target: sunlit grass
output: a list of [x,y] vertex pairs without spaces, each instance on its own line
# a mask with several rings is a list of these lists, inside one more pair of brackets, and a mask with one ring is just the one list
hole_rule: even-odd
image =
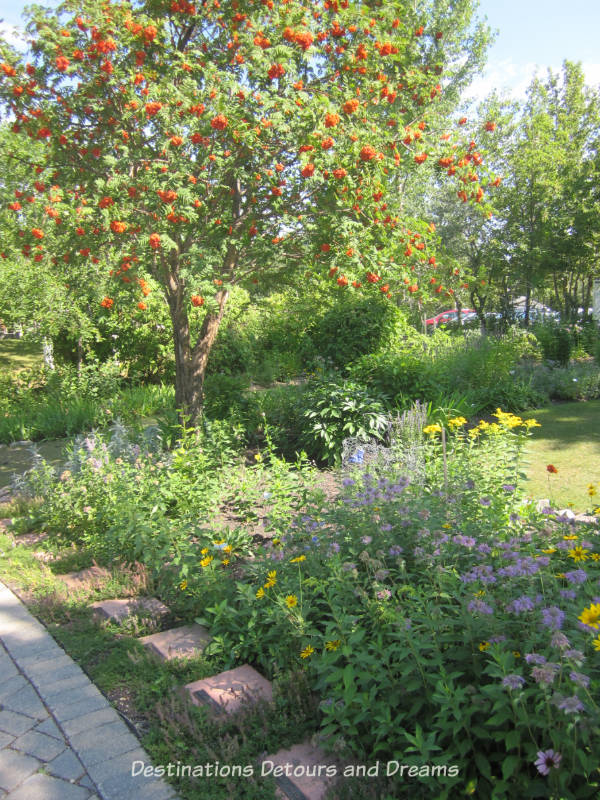
[[[542,427],[532,429],[533,436],[529,444],[527,457],[529,461],[526,490],[529,495],[538,498],[549,498],[554,504],[564,508],[571,502],[575,511],[584,511],[600,506],[600,401],[555,404],[550,407],[526,414],[536,418]],[[594,484],[598,494],[591,498],[588,493],[589,484]],[[546,468],[551,464],[559,471],[551,475]]]

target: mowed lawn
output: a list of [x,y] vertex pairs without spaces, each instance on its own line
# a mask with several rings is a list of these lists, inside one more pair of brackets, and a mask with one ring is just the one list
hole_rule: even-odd
[[24,369],[29,369],[41,366],[43,361],[42,348],[38,342],[33,342],[22,339],[2,339],[0,342],[0,373],[6,375],[14,374]]
[[[600,506],[600,400],[587,402],[557,403],[550,407],[523,414],[524,418],[535,417],[542,427],[532,429],[533,436],[529,443],[526,459],[530,462],[527,466],[528,481],[526,487],[527,494],[537,499],[548,498],[562,509],[571,504],[574,510],[581,512]],[[595,484],[598,494],[591,498],[588,493],[588,484]],[[546,467],[551,464],[558,470],[557,474],[548,474]]]

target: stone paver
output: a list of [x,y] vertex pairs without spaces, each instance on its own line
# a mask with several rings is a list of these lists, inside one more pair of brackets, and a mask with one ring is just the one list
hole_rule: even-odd
[[38,770],[42,766],[41,762],[32,757],[11,749],[5,748],[0,753],[0,788],[10,791],[18,786],[25,779]]
[[0,800],[176,800],[175,790],[161,779],[132,776],[132,764],[135,759],[151,764],[147,755],[115,710],[79,667],[54,641],[46,630],[4,585],[0,582]]
[[135,598],[122,598],[93,602],[90,606],[93,610],[94,617],[99,620],[109,620],[120,624],[130,617],[136,615],[142,617],[149,617],[156,620],[167,616],[170,612],[168,608],[156,598],[152,597],[139,597]]
[[233,714],[240,710],[245,703],[261,699],[272,703],[273,695],[271,683],[247,664],[237,668],[223,672],[211,677],[190,683],[184,687],[193,703],[204,707],[216,714]]
[[211,639],[209,631],[199,624],[192,624],[168,630],[139,638],[140,643],[161,660],[165,661],[177,658],[193,657],[202,652]]
[[36,731],[29,731],[22,736],[15,739],[11,746],[14,749],[36,758],[41,761],[46,762],[50,761],[64,751],[66,746],[65,742]]
[[335,765],[339,775],[339,769],[331,757],[309,743],[310,742],[295,745],[288,750],[280,750],[276,754],[266,756],[261,762],[261,774],[274,776],[277,786],[276,795],[283,800],[322,800],[332,785],[334,779],[327,777],[326,767]]
[[83,589],[88,589],[106,582],[111,578],[111,574],[107,569],[97,566],[93,566],[78,571],[55,576],[65,583],[68,589],[77,591]]
[[44,774],[38,773],[24,781],[20,787],[7,795],[6,800],[89,800],[90,790]]

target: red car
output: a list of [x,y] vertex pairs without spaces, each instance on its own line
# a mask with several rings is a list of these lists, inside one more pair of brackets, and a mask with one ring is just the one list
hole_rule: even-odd
[[[436,316],[425,321],[426,326],[432,326],[436,327],[442,324],[457,321],[458,317],[458,311],[455,309],[442,312]],[[476,312],[472,309],[463,309],[461,311],[461,315],[466,315]]]

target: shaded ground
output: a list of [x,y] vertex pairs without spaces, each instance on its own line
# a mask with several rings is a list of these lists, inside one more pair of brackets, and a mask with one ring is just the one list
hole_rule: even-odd
[[[10,485],[14,474],[22,473],[32,467],[33,459],[31,444],[17,444],[12,446],[0,444],[0,488]],[[56,468],[64,459],[62,453],[69,439],[59,439],[35,443],[35,448],[46,461]]]
[[[530,462],[527,469],[528,477],[527,490],[530,495],[537,498],[548,498],[561,507],[566,507],[570,502],[579,512],[600,506],[600,400],[585,402],[559,403],[547,408],[528,413],[523,416],[536,418],[542,427],[532,429],[533,435],[526,458]],[[588,484],[595,484],[598,494],[592,498],[588,495]],[[558,470],[557,474],[549,474],[546,468],[550,463]]]
[[24,369],[29,369],[41,366],[42,362],[42,349],[40,344],[23,339],[2,339],[0,342],[0,373],[13,374]]

